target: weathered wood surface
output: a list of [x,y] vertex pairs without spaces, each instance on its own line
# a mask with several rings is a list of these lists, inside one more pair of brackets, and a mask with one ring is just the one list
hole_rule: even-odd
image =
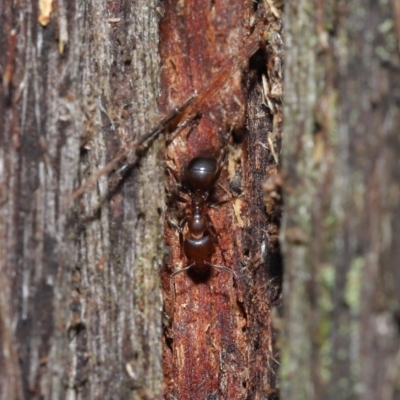
[[[46,18],[38,9],[39,2],[6,1],[1,4],[0,41],[0,60],[2,79],[0,90],[1,161],[0,186],[0,399],[82,399],[161,398],[161,299],[159,272],[163,252],[162,217],[164,187],[162,182],[164,171],[159,143],[153,146],[136,168],[125,174],[124,184],[117,187],[112,196],[101,202],[108,189],[108,177],[104,176],[72,204],[65,204],[74,189],[115,155],[117,150],[148,130],[158,120],[157,101],[159,86],[158,31],[159,13],[155,2],[139,1],[132,3],[89,1],[48,2],[54,6],[47,26],[41,26],[37,18],[46,25]],[[111,182],[114,189],[120,178],[114,177]]]
[[[164,17],[161,24],[162,91],[161,106],[165,111],[181,103],[196,91],[208,101],[199,101],[196,118],[177,134],[172,132],[166,154],[167,163],[173,172],[168,181],[168,190],[171,195],[165,226],[168,254],[163,279],[167,315],[165,331],[164,366],[166,389],[165,396],[169,399],[217,399],[276,398],[275,384],[276,364],[273,347],[273,335],[270,314],[273,300],[279,297],[280,272],[279,250],[276,245],[277,217],[267,218],[262,185],[276,170],[267,166],[277,165],[270,148],[270,142],[279,152],[280,122],[280,95],[269,99],[271,104],[277,104],[276,119],[263,98],[262,75],[269,79],[268,85],[275,79],[281,83],[283,75],[270,77],[283,66],[278,55],[274,64],[271,49],[262,44],[261,50],[253,57],[249,67],[248,59],[259,45],[260,40],[254,41],[251,34],[254,21],[270,39],[268,46],[279,46],[281,23],[278,9],[274,16],[267,2],[256,10],[252,2],[232,1],[205,2],[189,1],[182,3],[166,0]],[[188,205],[177,202],[173,194],[180,193],[174,174],[181,183],[185,167],[191,158],[198,156],[219,157],[227,149],[227,161],[215,189],[210,195],[212,201],[229,200],[207,211],[218,234],[218,245],[212,260],[213,264],[229,266],[237,276],[234,283],[229,273],[212,270],[203,278],[187,273],[178,274],[174,280],[175,296],[171,293],[169,277],[171,273],[186,266],[187,261],[181,249],[176,224],[188,211]],[[222,69],[231,78],[214,96],[208,96],[210,83]],[[234,138],[228,148],[225,143],[229,137]]]
[[285,211],[283,240],[285,265],[284,302],[284,332],[281,382],[283,400],[371,399],[389,400],[400,399],[400,340],[399,335],[400,283],[400,180],[399,170],[400,148],[400,94],[399,25],[398,2],[379,1],[317,2],[303,0],[295,2],[286,1],[286,37],[284,167]]

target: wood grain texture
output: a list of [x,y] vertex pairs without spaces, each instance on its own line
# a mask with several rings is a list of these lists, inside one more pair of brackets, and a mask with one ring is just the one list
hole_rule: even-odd
[[[119,175],[103,176],[73,204],[65,205],[74,188],[114,157],[121,147],[129,147],[133,140],[150,129],[159,118],[156,101],[159,89],[158,34],[158,13],[155,2],[86,1],[54,2],[48,25],[44,28],[38,22],[38,2],[6,1],[1,6],[0,60],[2,77],[0,92],[1,155],[0,248],[0,399],[78,399],[161,398],[161,296],[159,280],[159,268],[163,254],[162,215],[164,187],[162,181],[164,171],[160,150],[163,144],[157,143],[133,169]],[[106,197],[110,187],[114,193]]]

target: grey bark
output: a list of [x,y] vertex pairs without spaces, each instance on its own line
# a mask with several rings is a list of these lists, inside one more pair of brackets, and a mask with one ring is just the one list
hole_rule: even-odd
[[[55,2],[48,26],[40,26],[38,3],[5,1],[1,6],[1,38],[0,140],[1,190],[0,213],[0,399],[76,399],[161,398],[161,299],[158,269],[161,262],[163,187],[163,169],[158,152],[160,145],[156,143],[135,167],[110,179],[105,175],[74,202],[67,202],[73,190],[115,156],[119,148],[129,148],[133,139],[146,132],[158,119],[156,101],[159,89],[158,30],[158,12],[155,2],[120,3],[95,1]],[[103,202],[110,183],[114,192]]]

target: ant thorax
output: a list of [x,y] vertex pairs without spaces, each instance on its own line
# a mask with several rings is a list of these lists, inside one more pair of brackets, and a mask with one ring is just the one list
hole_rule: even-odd
[[203,210],[196,208],[193,213],[188,219],[187,227],[188,229],[188,234],[192,237],[198,239],[202,237],[206,232],[208,225],[207,221],[203,214]]

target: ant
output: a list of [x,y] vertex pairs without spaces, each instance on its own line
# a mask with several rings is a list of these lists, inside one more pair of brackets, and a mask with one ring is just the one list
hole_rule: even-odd
[[[215,250],[215,244],[217,240],[217,233],[208,214],[205,214],[206,201],[221,172],[223,163],[222,160],[218,162],[216,158],[202,157],[194,157],[188,164],[185,170],[184,186],[191,198],[191,203],[190,208],[191,214],[183,218],[178,226],[180,245],[189,265],[171,274],[170,280],[171,290],[172,290],[173,279],[179,274],[185,271],[192,270],[199,274],[203,275],[207,273],[211,267],[228,272],[233,276],[235,276],[234,272],[229,268],[225,266],[217,265],[211,263],[211,258]],[[187,233],[184,238],[185,227],[187,227]]]

